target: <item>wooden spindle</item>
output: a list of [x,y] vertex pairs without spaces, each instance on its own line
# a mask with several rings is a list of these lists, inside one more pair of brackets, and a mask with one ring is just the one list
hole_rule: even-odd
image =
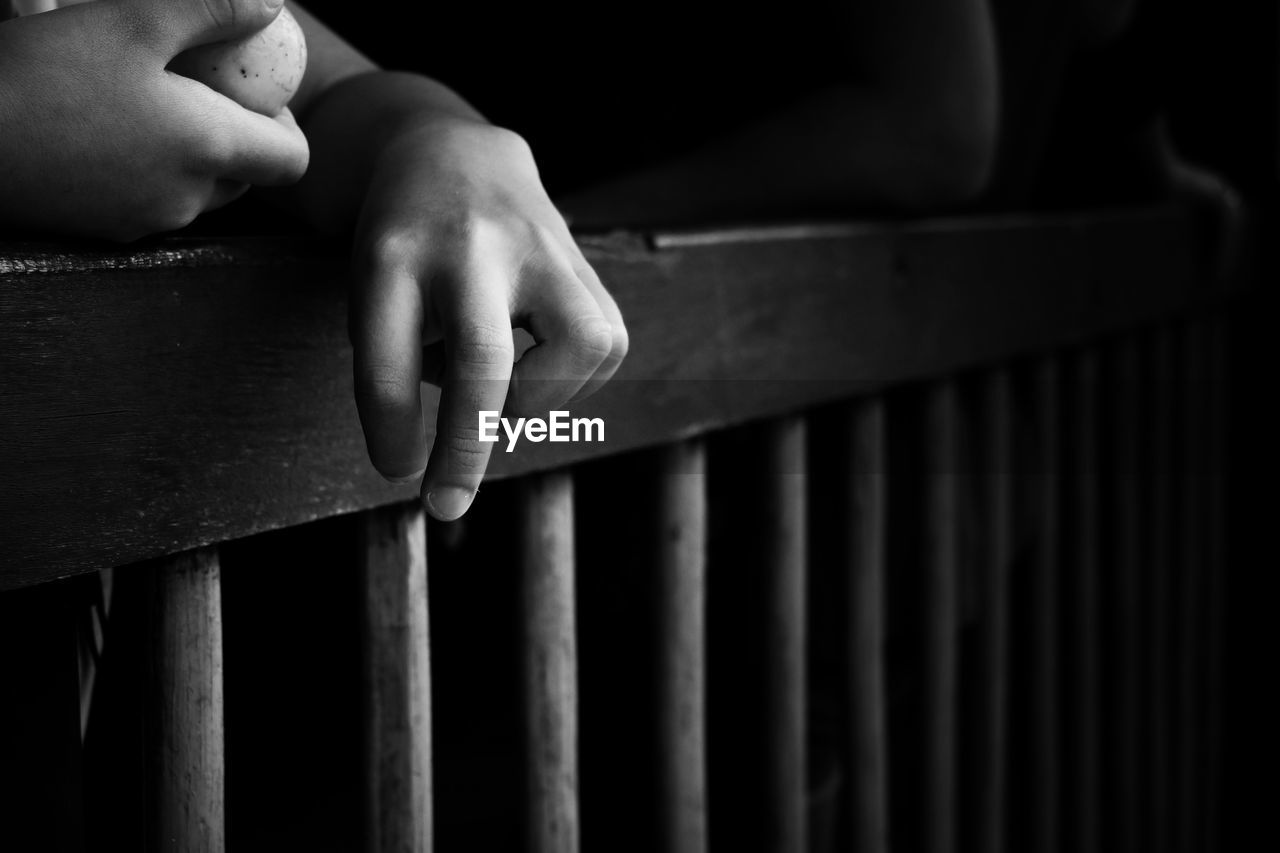
[[523,598],[522,648],[524,657],[528,848],[531,853],[578,853],[580,841],[578,798],[577,654],[575,621],[573,492],[571,475],[563,471],[527,477],[523,482],[522,506]]
[[1071,704],[1075,733],[1073,748],[1074,773],[1073,814],[1075,849],[1081,853],[1093,853],[1101,848],[1100,819],[1100,669],[1101,665],[1100,572],[1099,492],[1100,450],[1098,444],[1099,412],[1099,360],[1096,350],[1089,349],[1076,358],[1069,427],[1073,434],[1072,474],[1075,484],[1070,537],[1075,541],[1074,564],[1068,575],[1074,587],[1074,622],[1072,634],[1075,662],[1075,678],[1071,688]]
[[796,417],[771,422],[766,430],[763,469],[769,475],[759,495],[766,508],[765,562],[766,646],[765,670],[766,776],[768,810],[765,834],[760,850],[770,853],[786,853],[807,848],[806,795],[806,613],[805,600],[807,565],[806,534],[806,438],[804,421]]
[[924,735],[924,754],[926,763],[923,822],[926,853],[949,853],[956,849],[956,784],[959,597],[958,537],[959,533],[959,409],[958,390],[952,381],[941,381],[930,390],[927,405],[928,502],[926,520],[927,547],[923,609],[925,620],[925,672],[924,697],[927,720]]
[[1013,419],[1011,381],[1007,372],[1001,370],[988,375],[983,384],[984,453],[988,472],[984,511],[986,540],[982,581],[985,608],[982,629],[983,714],[979,735],[981,742],[976,754],[980,755],[977,829],[979,853],[1002,853],[1005,847],[1007,740],[1007,711],[1009,699],[1009,637],[1010,601],[1009,576],[1013,555],[1013,510],[1014,490]]
[[366,806],[366,849],[374,853],[425,853],[432,848],[433,835],[430,665],[427,574],[424,515],[421,505],[415,502],[365,512],[361,520],[361,555],[364,621]]
[[1147,804],[1148,848],[1155,850],[1168,850],[1170,836],[1167,830],[1170,819],[1170,710],[1173,697],[1170,689],[1169,672],[1171,581],[1174,565],[1172,550],[1172,465],[1174,416],[1174,352],[1171,332],[1163,327],[1152,337],[1148,354],[1152,397],[1152,422],[1145,443],[1150,456],[1149,508],[1146,548],[1150,556],[1147,566],[1145,593],[1149,610],[1147,625],[1148,664],[1146,685],[1147,695]]
[[1056,853],[1059,835],[1058,802],[1060,783],[1059,750],[1059,696],[1058,589],[1060,536],[1059,463],[1060,441],[1059,367],[1054,360],[1045,360],[1038,365],[1035,372],[1033,393],[1037,424],[1036,514],[1037,518],[1036,549],[1032,579],[1031,616],[1033,652],[1031,709],[1033,776],[1029,781],[1034,825],[1033,848],[1041,853]]
[[147,680],[148,843],[151,850],[179,853],[212,853],[225,850],[225,770],[222,619],[219,558],[215,549],[206,548],[173,556],[154,565],[150,571],[147,616],[150,645]]
[[866,853],[887,853],[889,848],[887,724],[886,720],[885,641],[887,502],[886,408],[882,399],[875,398],[852,405],[847,411],[846,428],[850,443],[848,484],[852,514],[848,521],[846,551],[849,561],[849,592],[848,615],[851,776],[851,848]]
[[1140,747],[1145,732],[1141,714],[1142,678],[1142,649],[1141,504],[1142,496],[1138,461],[1142,446],[1140,397],[1140,354],[1135,340],[1124,340],[1118,348],[1114,373],[1113,428],[1114,511],[1112,515],[1114,556],[1114,597],[1116,604],[1112,611],[1113,629],[1109,632],[1119,645],[1113,651],[1110,689],[1116,703],[1107,750],[1115,757],[1115,792],[1112,821],[1118,853],[1138,853],[1141,841],[1141,802]]
[[691,441],[665,446],[659,453],[659,532],[657,576],[659,591],[658,634],[659,780],[661,849],[670,853],[703,853],[707,848],[705,698],[706,694],[705,611],[707,524],[706,487],[706,455],[703,443]]

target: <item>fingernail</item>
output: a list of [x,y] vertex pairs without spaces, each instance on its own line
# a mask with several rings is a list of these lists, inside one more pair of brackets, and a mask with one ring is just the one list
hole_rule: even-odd
[[433,516],[442,521],[452,521],[462,516],[470,506],[475,496],[475,492],[456,487],[438,487],[427,492],[425,498],[426,506]]
[[425,472],[425,467],[412,474],[402,477],[384,476],[387,481],[393,484],[400,485],[412,483],[422,477]]
[[284,0],[265,0],[265,4],[268,10],[275,11],[284,5]]

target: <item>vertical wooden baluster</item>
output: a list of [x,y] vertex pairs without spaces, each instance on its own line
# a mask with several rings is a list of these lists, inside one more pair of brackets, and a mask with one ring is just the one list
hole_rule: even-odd
[[763,470],[770,474],[761,496],[768,510],[767,523],[773,526],[766,535],[765,600],[769,609],[764,629],[766,640],[766,722],[769,741],[766,746],[766,781],[769,793],[768,834],[761,849],[770,853],[790,853],[807,849],[806,798],[806,620],[805,599],[807,564],[806,531],[805,424],[799,417],[773,421],[768,427]]
[[847,552],[849,560],[849,690],[851,761],[851,848],[862,853],[888,853],[889,847],[888,794],[888,765],[885,672],[885,588],[887,521],[887,458],[884,401],[875,398],[850,406],[847,417],[851,467],[847,473],[852,513],[848,526]]
[[1033,648],[1032,697],[1033,778],[1027,781],[1033,786],[1034,848],[1042,853],[1056,853],[1058,836],[1059,751],[1058,724],[1059,626],[1057,584],[1060,541],[1059,460],[1060,441],[1059,370],[1056,362],[1048,359],[1036,367],[1034,398],[1037,422],[1036,513],[1038,520],[1032,603]]
[[1205,726],[1206,742],[1204,842],[1201,849],[1216,851],[1222,838],[1221,813],[1223,791],[1222,776],[1224,669],[1224,626],[1226,599],[1226,578],[1229,558],[1226,524],[1227,478],[1228,382],[1228,320],[1218,316],[1207,324],[1207,340],[1209,434],[1207,443],[1208,543],[1206,608],[1207,672],[1204,688],[1208,697]]
[[147,685],[148,827],[151,850],[181,853],[206,853],[225,849],[225,769],[221,590],[217,550],[209,548],[179,554],[158,563],[150,571],[147,620],[150,645]]
[[1076,544],[1075,561],[1070,576],[1074,585],[1075,620],[1074,629],[1075,680],[1072,705],[1076,734],[1074,745],[1075,789],[1073,796],[1076,849],[1081,853],[1091,853],[1100,849],[1099,789],[1101,744],[1100,739],[1100,595],[1099,481],[1100,463],[1098,441],[1098,358],[1095,350],[1087,350],[1078,357],[1075,366],[1073,401],[1070,426],[1074,434],[1073,461],[1075,485],[1071,535]]
[[531,853],[578,853],[580,840],[578,801],[577,651],[575,622],[573,489],[571,476],[565,471],[526,477],[522,497],[523,606],[523,648],[525,681],[526,765],[528,800],[528,848]]
[[1140,804],[1140,746],[1144,731],[1141,715],[1142,673],[1142,598],[1140,516],[1141,496],[1138,459],[1142,445],[1140,413],[1140,358],[1136,342],[1128,338],[1120,344],[1114,376],[1114,469],[1115,477],[1114,536],[1115,630],[1118,646],[1114,651],[1111,689],[1117,704],[1108,749],[1116,758],[1116,812],[1113,823],[1119,853],[1138,853],[1141,839]]
[[1153,850],[1169,850],[1170,793],[1169,726],[1171,693],[1169,688],[1170,580],[1173,568],[1172,541],[1172,481],[1173,424],[1175,413],[1173,400],[1174,364],[1173,339],[1168,329],[1160,329],[1150,343],[1150,378],[1152,390],[1152,429],[1147,439],[1151,462],[1148,540],[1149,555],[1146,594],[1150,613],[1147,624],[1148,666],[1146,686],[1148,697],[1147,741],[1148,745],[1148,847]]
[[925,615],[925,675],[924,696],[927,717],[924,754],[926,763],[925,820],[925,849],[927,853],[950,853],[956,848],[956,759],[959,616],[958,586],[959,442],[959,411],[958,390],[952,381],[943,381],[929,391],[927,419],[928,485],[926,579],[923,607]]
[[984,714],[980,731],[982,742],[977,753],[981,758],[978,829],[978,853],[1002,853],[1005,845],[1007,740],[1009,601],[1009,576],[1013,553],[1013,418],[1010,376],[1002,369],[985,378],[983,388],[984,454],[988,471],[985,501],[986,542],[983,587],[984,612],[982,657]]
[[660,451],[658,574],[659,596],[659,755],[660,805],[662,850],[671,853],[703,853],[707,848],[705,702],[706,683],[705,660],[706,502],[706,458],[703,443],[690,441],[667,446]]
[[365,512],[361,520],[361,561],[365,642],[365,673],[366,847],[374,853],[424,853],[432,848],[431,697],[427,575],[424,514],[421,505],[415,502]]
[[1177,819],[1177,851],[1191,853],[1196,849],[1201,813],[1197,734],[1201,718],[1203,620],[1201,611],[1203,568],[1206,557],[1205,529],[1207,508],[1204,493],[1206,485],[1204,459],[1208,434],[1207,422],[1209,401],[1203,327],[1197,323],[1188,323],[1182,333],[1182,384],[1184,391],[1180,418],[1185,426],[1178,455],[1180,480],[1181,516],[1178,522],[1180,555],[1178,562],[1178,697],[1177,772],[1178,788],[1175,812]]

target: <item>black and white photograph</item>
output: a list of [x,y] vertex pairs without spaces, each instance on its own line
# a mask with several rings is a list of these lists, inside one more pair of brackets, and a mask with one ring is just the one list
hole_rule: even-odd
[[1276,496],[1275,336],[1280,172],[1280,5],[1262,0],[798,0],[784,5],[657,0],[628,4],[277,0],[0,0],[0,852],[30,853],[1206,853],[1268,849],[1280,790]]

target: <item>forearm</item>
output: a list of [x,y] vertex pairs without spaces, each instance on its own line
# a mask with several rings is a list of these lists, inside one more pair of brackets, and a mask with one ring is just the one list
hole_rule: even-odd
[[987,0],[860,0],[847,3],[842,27],[847,44],[847,67],[842,80],[805,96],[788,108],[760,118],[675,160],[559,200],[579,224],[651,224],[687,219],[873,210],[927,211],[970,201],[984,186],[994,160],[999,108],[999,86],[993,24]]
[[397,72],[371,71],[344,80],[322,95],[299,120],[311,146],[311,164],[305,177],[289,192],[289,199],[311,223],[330,234],[347,230],[355,220],[382,154],[399,136],[431,122],[450,120],[484,121],[480,115],[447,87],[421,76]]
[[981,189],[989,172],[994,148],[994,131],[982,130],[983,116],[973,116],[971,126],[955,125],[914,114],[911,105],[852,85],[831,88],[809,96],[789,108],[752,122],[685,155],[556,199],[577,226],[596,226],[678,224],[729,217],[924,210],[943,208],[971,200]]
[[306,176],[295,186],[275,194],[278,200],[296,209],[316,227],[331,233],[348,230],[357,215],[381,151],[401,133],[424,123],[444,119],[484,121],[477,111],[452,90],[422,75],[384,71],[345,42],[307,12],[291,2],[290,6],[306,34],[310,57],[304,83],[291,105],[311,146],[311,161]]

